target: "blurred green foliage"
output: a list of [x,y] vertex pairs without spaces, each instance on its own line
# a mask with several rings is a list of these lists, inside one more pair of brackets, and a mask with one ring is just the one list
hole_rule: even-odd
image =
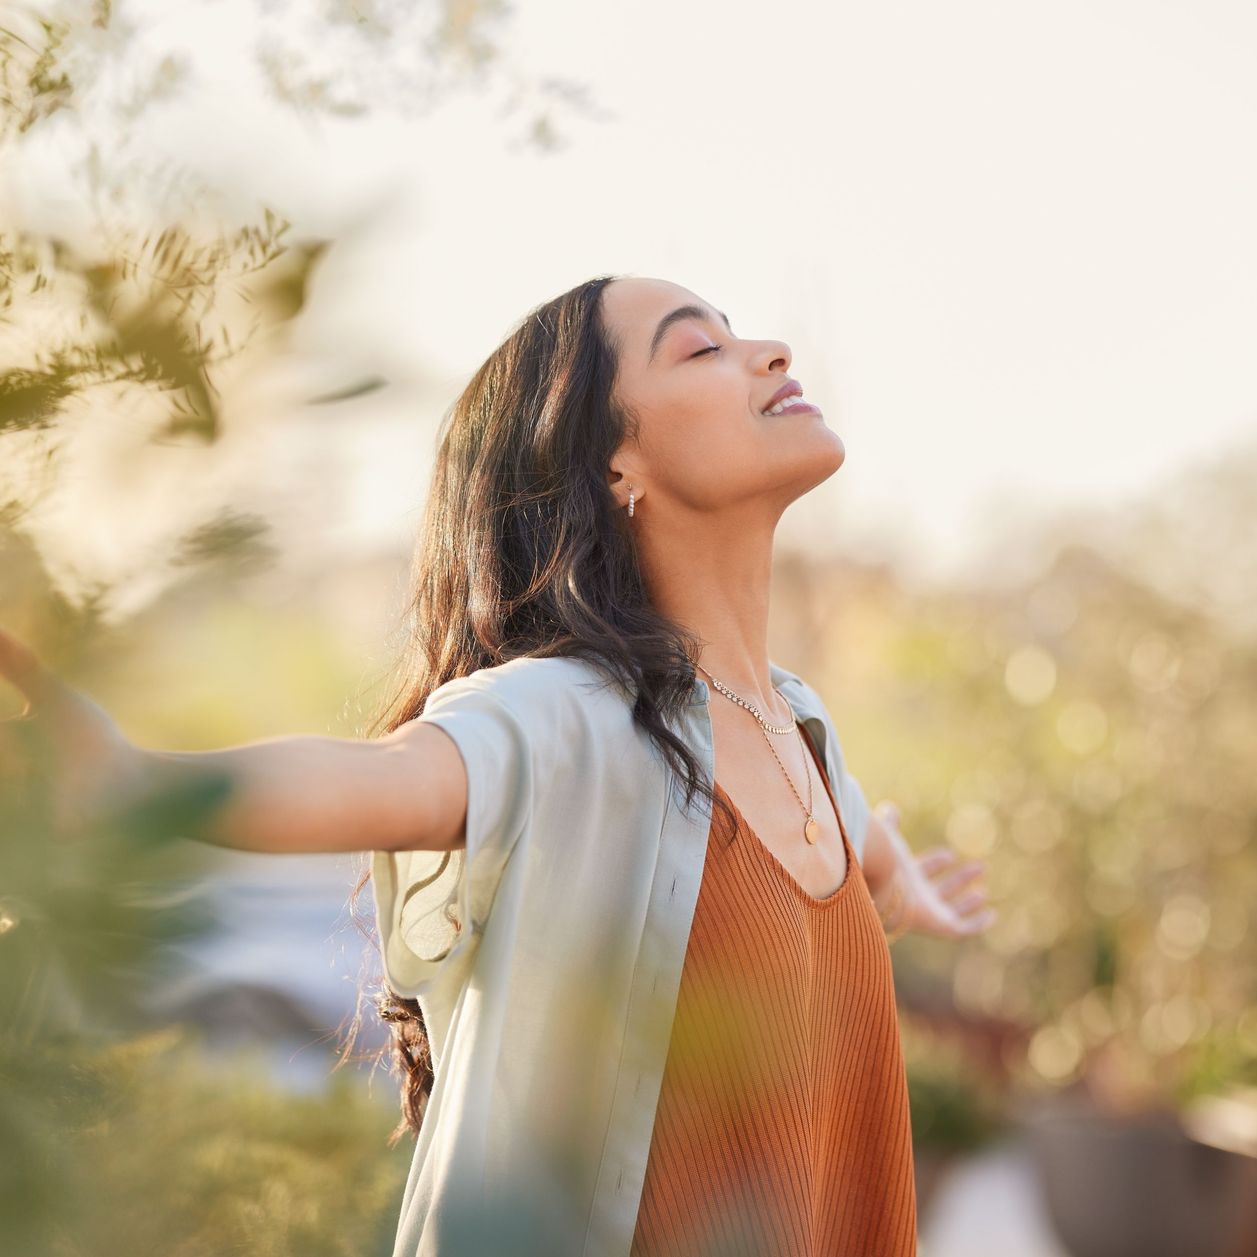
[[[212,441],[221,424],[216,376],[260,330],[284,324],[301,311],[311,270],[329,243],[320,239],[294,245],[284,239],[291,225],[269,207],[261,206],[259,220],[226,232],[211,222],[175,221],[164,227],[145,228],[138,204],[131,219],[101,212],[90,252],[47,229],[0,223],[0,327],[13,333],[9,359],[0,368],[0,433],[51,427],[69,407],[81,410],[90,393],[105,389],[115,405],[126,398],[125,387],[168,400],[168,420],[153,431],[154,441],[185,436]],[[14,23],[0,32],[0,81],[4,91],[0,135],[25,135],[73,102],[77,84],[71,78],[75,37],[84,37],[79,23],[66,17],[29,23],[23,34]],[[120,191],[97,154],[83,177],[97,194]],[[163,74],[128,106],[136,115],[170,85]],[[93,26],[107,27],[114,17],[111,4],[97,4]],[[240,303],[253,308],[241,319]]]
[[[163,552],[136,559],[179,569],[179,579],[119,622],[110,585],[86,570],[72,595],[53,580],[31,521],[57,486],[70,441],[88,425],[123,425],[143,415],[151,444],[212,445],[232,418],[230,385],[248,347],[258,359],[281,355],[286,327],[302,312],[326,239],[291,240],[288,220],[262,205],[255,221],[225,227],[209,213],[213,196],[183,212],[167,203],[189,172],[149,161],[131,141],[145,114],[179,93],[188,64],[168,54],[153,65],[131,60],[107,150],[86,129],[78,188],[96,220],[73,239],[39,220],[0,223],[0,616],[64,678],[100,699],[139,742],[195,748],[306,728],[349,733],[359,721],[345,701],[361,685],[360,664],[333,628],[320,628],[307,602],[241,597],[276,557],[262,516],[221,508],[172,532]],[[152,1027],[143,1002],[169,944],[190,942],[215,924],[197,888],[217,854],[180,839],[215,802],[217,786],[154,801],[73,842],[52,838],[35,740],[23,748],[31,773],[0,790],[0,1204],[5,1252],[90,1257],[143,1253],[214,1257],[230,1252],[301,1256],[390,1252],[410,1146],[387,1147],[398,1109],[395,1084],[373,1099],[351,1071],[331,1075],[322,1094],[298,1096],[269,1085],[260,1060],[209,1053],[186,1026]],[[530,85],[494,59],[506,6],[497,0],[414,8],[338,3],[323,7],[317,30],[361,43],[367,55],[335,58],[332,74],[276,39],[299,15],[266,5],[258,60],[276,98],[297,111],[355,115],[409,95],[426,107],[493,67],[509,81],[508,113],[525,109],[528,141],[544,148],[558,141],[546,96],[583,108],[579,89],[557,77]],[[46,17],[15,11],[0,29],[0,139],[30,141],[56,114],[80,127],[82,90],[137,32],[106,0]],[[394,64],[407,91],[392,91],[388,69],[406,53],[421,57],[427,72]],[[311,400],[344,400],[383,382],[375,378]],[[4,693],[0,716],[16,711],[15,695]]]
[[914,1025],[908,1020],[902,1029],[914,1147],[946,1154],[959,1154],[975,1149],[1002,1132],[1009,1123],[1004,1096],[983,1067],[959,1045]]
[[957,1021],[990,1019],[1026,1032],[1005,1049],[1003,1063],[1017,1085],[1035,1092],[1080,1085],[1113,1110],[1184,1101],[1202,1091],[1257,1082],[1257,774],[1257,642],[1197,609],[1146,587],[1095,549],[1074,543],[1059,550],[1041,574],[1015,587],[906,591],[888,571],[851,566],[809,577],[842,593],[842,604],[825,617],[811,650],[841,719],[848,754],[869,795],[898,801],[903,831],[917,850],[945,840],[963,855],[987,862],[987,886],[1000,918],[981,939],[946,943],[911,935],[895,946],[901,988],[946,989]]
[[357,1078],[338,1073],[319,1095],[294,1095],[261,1082],[266,1075],[247,1054],[209,1068],[190,1033],[173,1025],[112,1044],[96,1036],[44,1041],[35,1052],[0,1040],[0,1118],[6,1151],[0,1176],[5,1251],[17,1257],[133,1257],[140,1252],[175,1257],[221,1257],[229,1252],[286,1257],[359,1257],[390,1252],[396,1209],[410,1154],[405,1146],[387,1152],[384,1139],[392,1122],[391,1106],[368,1096]]

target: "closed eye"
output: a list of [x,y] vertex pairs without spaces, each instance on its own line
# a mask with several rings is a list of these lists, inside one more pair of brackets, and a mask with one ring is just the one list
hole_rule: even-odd
[[690,356],[695,357],[708,353],[717,351],[722,347],[718,345],[703,348]]

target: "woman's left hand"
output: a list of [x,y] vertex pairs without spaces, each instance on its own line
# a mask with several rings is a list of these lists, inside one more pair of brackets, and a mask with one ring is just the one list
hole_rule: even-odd
[[892,802],[878,805],[878,816],[892,836],[896,857],[895,877],[899,880],[904,899],[900,913],[895,914],[895,921],[908,929],[950,938],[971,936],[989,928],[998,914],[988,905],[985,887],[969,885],[985,873],[985,864],[977,859],[958,864],[959,854],[947,845],[934,847],[916,855],[898,830],[899,811]]

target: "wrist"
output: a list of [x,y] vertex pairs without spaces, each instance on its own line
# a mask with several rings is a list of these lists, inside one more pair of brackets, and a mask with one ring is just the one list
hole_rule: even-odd
[[891,875],[874,897],[875,906],[889,942],[893,942],[909,929],[911,912],[905,874],[901,863],[896,862]]

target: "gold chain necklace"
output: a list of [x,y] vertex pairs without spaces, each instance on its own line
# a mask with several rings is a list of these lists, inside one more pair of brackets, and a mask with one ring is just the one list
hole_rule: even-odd
[[[804,836],[809,845],[815,845],[819,836],[819,825],[813,813],[813,783],[809,764],[810,754],[804,742],[796,719],[790,726],[773,726],[766,721],[755,706],[740,698],[721,683],[702,665],[696,665],[709,676],[718,691],[736,703],[747,709],[755,716],[771,752],[778,763],[805,814]],[[777,753],[768,735],[770,730],[777,733],[795,732],[803,752],[809,792],[808,801],[805,805],[790,775]]]

